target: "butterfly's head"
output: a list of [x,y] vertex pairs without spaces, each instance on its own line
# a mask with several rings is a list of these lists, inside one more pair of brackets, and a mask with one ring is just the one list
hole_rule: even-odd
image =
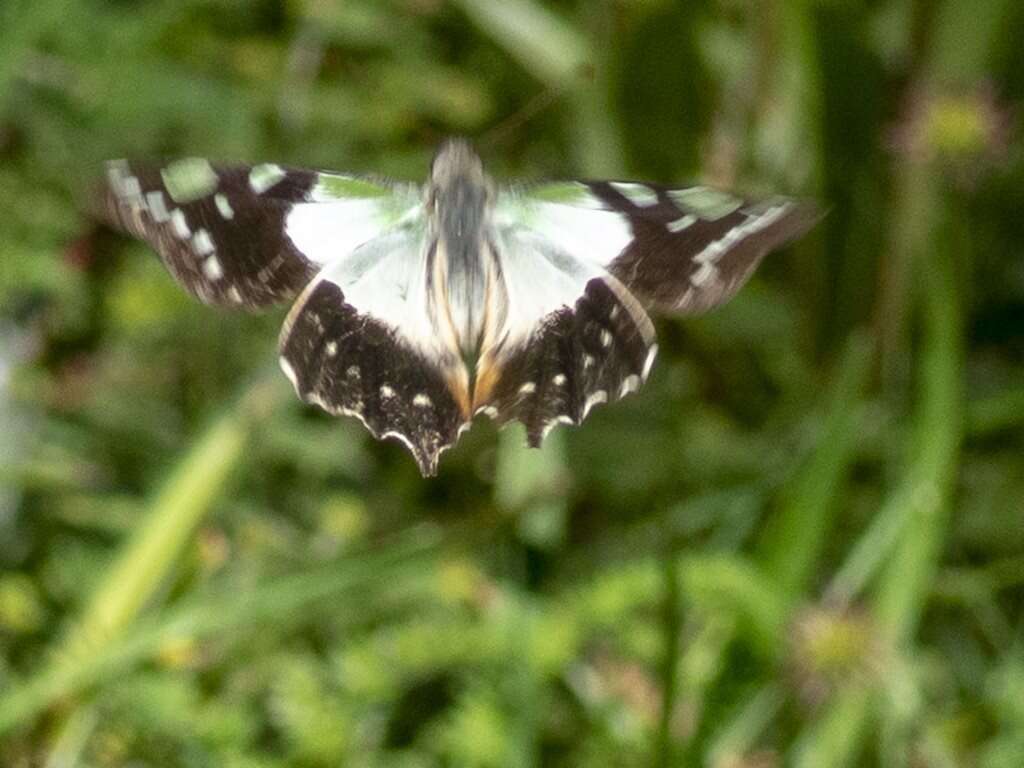
[[438,150],[433,159],[425,198],[428,214],[434,226],[448,247],[458,247],[462,249],[477,249],[488,213],[494,201],[494,185],[484,170],[482,161],[468,142],[462,139],[453,138],[446,141]]
[[431,164],[430,185],[437,193],[445,194],[457,187],[474,187],[483,191],[490,187],[490,181],[483,169],[483,162],[468,141],[458,138],[452,138],[445,141],[436,152]]

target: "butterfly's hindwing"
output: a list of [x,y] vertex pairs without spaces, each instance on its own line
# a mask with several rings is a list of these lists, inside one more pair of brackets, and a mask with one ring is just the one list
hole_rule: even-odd
[[491,379],[489,393],[478,409],[503,423],[516,419],[525,425],[530,446],[537,446],[556,424],[580,424],[595,405],[616,400],[636,390],[646,378],[657,350],[652,324],[643,310],[616,279],[610,276],[591,279],[573,307],[562,307],[547,315],[523,343],[502,352],[494,359],[493,370],[481,372],[484,380]]
[[277,165],[221,166],[194,157],[162,166],[117,160],[108,164],[107,180],[99,205],[106,221],[149,243],[158,252],[171,273],[190,292],[207,303],[245,306],[255,308],[289,299],[302,290],[323,265],[379,234],[418,205],[418,196],[412,185],[395,185],[336,174],[286,168]]
[[411,451],[423,475],[435,475],[439,454],[456,441],[460,429],[467,421],[440,367],[414,346],[394,327],[349,305],[339,286],[327,278],[312,284],[296,303],[283,330],[280,343],[281,363],[303,401],[315,403],[329,413],[356,416],[376,438],[397,438]]

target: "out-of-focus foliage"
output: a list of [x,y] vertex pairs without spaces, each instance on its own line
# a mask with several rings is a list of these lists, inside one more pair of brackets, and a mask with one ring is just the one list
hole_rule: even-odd
[[[1024,764],[1024,306],[1023,4],[1010,0],[771,0],[586,0],[4,0],[0,7],[0,764],[7,766],[652,766],[966,766],[1016,768]],[[185,297],[149,252],[97,229],[82,215],[100,161],[109,157],[199,155],[423,177],[433,146],[448,133],[472,135],[497,176],[609,176],[685,180],[816,196],[830,212],[809,238],[769,260],[735,302],[704,319],[660,321],[661,358],[646,389],[529,453],[519,432],[477,424],[444,459],[440,478],[423,482],[400,445],[373,443],[357,424],[302,408],[273,368],[280,312],[252,318],[203,307]]]

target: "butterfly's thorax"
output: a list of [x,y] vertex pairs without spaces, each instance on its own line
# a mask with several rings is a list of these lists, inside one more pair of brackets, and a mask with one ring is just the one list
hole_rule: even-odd
[[436,320],[441,326],[438,330],[455,346],[464,358],[472,361],[479,353],[488,329],[495,321],[487,315],[494,303],[487,299],[497,286],[497,269],[486,240],[491,224],[494,196],[492,183],[484,173],[479,159],[467,145],[454,141],[445,145],[435,158],[428,190],[428,208],[435,249],[431,255],[430,278]]

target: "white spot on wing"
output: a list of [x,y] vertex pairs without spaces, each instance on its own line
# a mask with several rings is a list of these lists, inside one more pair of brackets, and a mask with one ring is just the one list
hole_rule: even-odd
[[122,181],[123,196],[136,205],[142,205],[141,185],[137,177],[133,176],[127,176]]
[[197,255],[204,256],[211,254],[215,251],[215,247],[209,233],[204,227],[195,232],[192,238],[192,246]]
[[328,357],[334,357],[337,353],[337,343],[334,341],[329,341],[325,346],[325,352]]
[[482,414],[492,419],[496,419],[498,417],[499,413],[498,409],[492,405],[487,405],[479,407],[475,412],[474,415]]
[[218,183],[218,176],[212,166],[207,160],[200,158],[188,158],[173,162],[161,170],[161,176],[165,187],[172,200],[178,203],[185,203],[195,201],[207,196],[216,190]]
[[222,194],[216,194],[214,198],[215,204],[221,216],[226,220],[230,220],[234,218],[234,211],[227,197]]
[[237,304],[241,304],[243,302],[243,298],[240,292],[236,286],[231,286],[227,293],[228,298],[233,302]]
[[701,218],[710,221],[715,221],[735,211],[743,204],[742,200],[727,193],[703,186],[693,187],[669,191],[668,195],[672,201],[681,207],[692,212]]
[[147,193],[146,200],[150,213],[154,221],[161,224],[166,222],[170,219],[170,214],[167,208],[164,196],[161,191],[158,190]]
[[379,390],[381,398],[387,399],[395,396],[395,392],[390,386],[386,385],[382,385]]
[[115,194],[120,197],[124,195],[124,178],[130,174],[130,166],[127,160],[123,159],[109,161],[107,164],[107,173],[108,181]]
[[727,252],[733,243],[728,240],[728,235],[720,239],[713,241],[706,246],[694,257],[694,261],[701,264],[712,263],[716,261]]
[[748,217],[746,221],[732,228],[719,239],[710,243],[698,254],[693,259],[699,263],[705,264],[716,261],[740,242],[773,224],[791,208],[792,202],[783,202],[766,209],[758,215]]
[[269,163],[254,166],[250,171],[249,178],[249,183],[252,190],[257,194],[262,194],[280,182],[286,177],[286,173],[283,168],[278,165]]
[[641,207],[649,207],[657,204],[658,200],[658,195],[654,190],[644,184],[627,182],[611,182],[611,186],[619,192],[635,205]]
[[620,398],[636,391],[640,385],[640,377],[634,374],[631,374],[624,379],[621,385],[619,395]]
[[552,380],[556,386],[561,386],[565,384],[567,379],[564,374],[559,373],[554,376]]
[[603,329],[600,335],[600,339],[602,346],[606,348],[610,346],[612,342],[612,337],[611,333],[607,329]]
[[691,214],[687,214],[676,220],[670,222],[665,226],[670,232],[675,233],[681,232],[696,223],[697,217]]
[[518,392],[521,394],[528,394],[532,393],[536,391],[536,384],[533,382],[527,382],[520,386]]
[[429,396],[423,393],[418,393],[413,399],[413,405],[419,407],[423,408],[427,408],[431,406],[432,402]]
[[216,281],[222,278],[224,273],[220,262],[215,255],[211,255],[204,260],[202,267],[205,276],[212,281]]
[[559,415],[559,416],[546,423],[542,431],[542,439],[545,439],[553,428],[558,425],[572,425],[576,423],[569,415]]
[[695,286],[699,288],[712,279],[717,272],[717,270],[713,264],[709,262],[704,262],[698,270],[689,277],[689,281]]
[[180,209],[176,209],[170,213],[170,219],[173,230],[176,236],[180,239],[184,240],[191,236],[191,230],[187,222],[184,212]]

